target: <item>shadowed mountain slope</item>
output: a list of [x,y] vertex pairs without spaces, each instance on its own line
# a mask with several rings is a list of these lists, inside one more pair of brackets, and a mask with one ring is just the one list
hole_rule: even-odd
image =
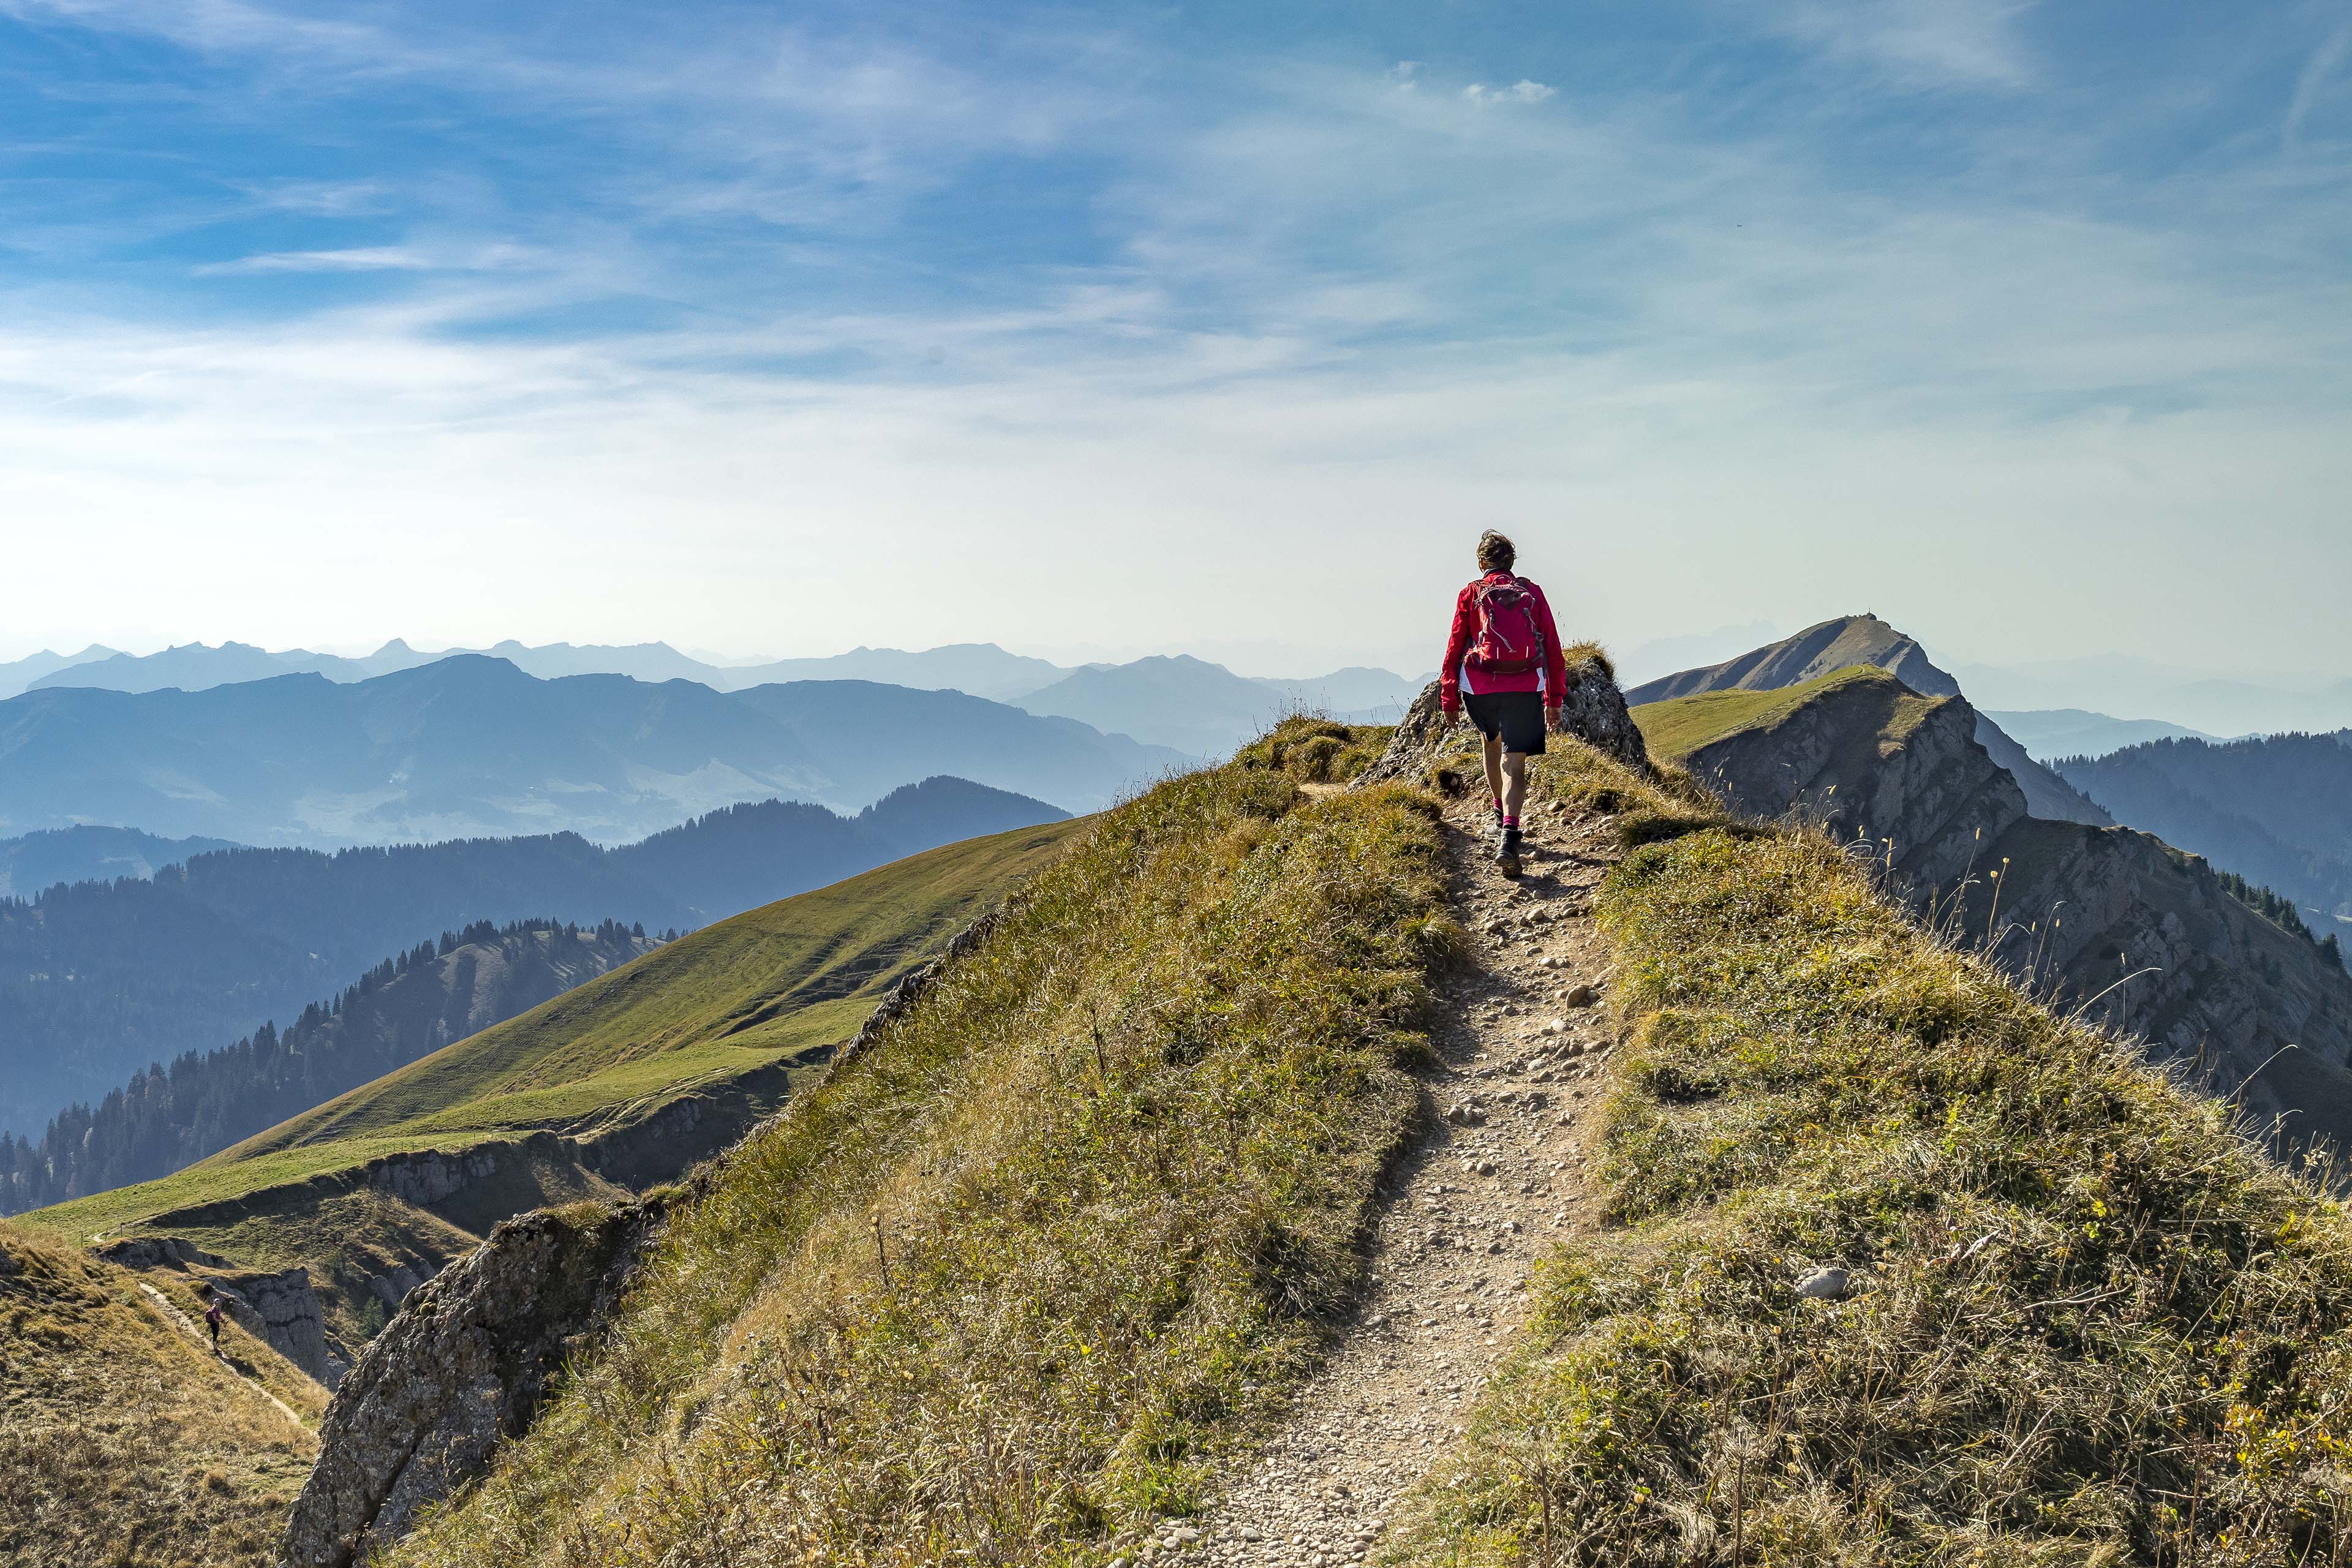
[[2164,739],[2124,748],[2095,759],[2068,756],[2053,764],[2070,783],[2096,795],[2123,818],[2259,882],[2270,885],[2305,907],[2323,929],[2339,930],[2338,917],[2352,917],[2352,730],[2330,735],[2285,734],[2222,742],[2199,738]]
[[[1954,679],[1934,665],[1916,641],[1875,616],[1864,615],[1827,621],[1723,663],[1654,679],[1627,692],[1627,701],[1636,706],[1707,692],[1775,690],[1820,678],[1839,668],[1866,666],[1886,669],[1913,691],[1930,697],[1958,696],[1960,689]],[[1995,723],[1975,713],[1976,738],[1996,763],[2015,776],[2033,816],[2111,826],[2109,815],[2034,759]]]
[[0,1133],[0,1212],[16,1212],[162,1177],[348,1090],[541,1004],[645,953],[657,944],[644,932],[608,922],[590,929],[534,921],[497,928],[484,921],[387,960],[329,1002],[310,1004],[281,1030],[269,1024],[230,1046],[139,1070],[93,1108],[77,1105],[52,1121],[39,1140],[19,1142]]

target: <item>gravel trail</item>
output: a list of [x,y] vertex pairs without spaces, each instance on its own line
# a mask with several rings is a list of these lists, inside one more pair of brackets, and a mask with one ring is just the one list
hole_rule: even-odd
[[1472,934],[1473,959],[1445,983],[1435,1044],[1444,1064],[1426,1079],[1432,1130],[1400,1164],[1386,1192],[1372,1257],[1373,1279],[1362,1308],[1276,1437],[1230,1473],[1204,1515],[1135,1543],[1130,1562],[1339,1568],[1362,1560],[1378,1543],[1393,1509],[1453,1437],[1526,1310],[1528,1264],[1553,1240],[1596,1224],[1597,1197],[1584,1173],[1597,1131],[1598,1070],[1612,1044],[1594,991],[1606,987],[1604,947],[1590,916],[1591,893],[1618,851],[1605,823],[1552,811],[1529,817],[1524,878],[1515,885],[1499,876],[1481,828],[1482,793],[1447,809],[1455,916]]

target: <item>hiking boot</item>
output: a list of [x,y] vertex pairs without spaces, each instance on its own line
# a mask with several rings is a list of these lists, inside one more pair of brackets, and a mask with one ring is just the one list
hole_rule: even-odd
[[1487,824],[1488,837],[1498,846],[1505,831],[1504,816],[1499,801],[1491,805]]
[[1497,864],[1503,877],[1516,880],[1521,874],[1521,835],[1517,827],[1507,827],[1502,830],[1497,856]]

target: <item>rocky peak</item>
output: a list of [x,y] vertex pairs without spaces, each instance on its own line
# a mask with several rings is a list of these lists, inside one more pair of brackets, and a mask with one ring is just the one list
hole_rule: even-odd
[[651,1202],[610,1208],[589,1205],[534,1212],[500,1223],[480,1247],[419,1289],[346,1375],[321,1425],[320,1458],[296,1504],[282,1543],[282,1561],[298,1568],[345,1568],[396,1541],[419,1512],[481,1472],[499,1443],[525,1430],[574,1339],[601,1320],[631,1271],[660,1214],[659,1205]]

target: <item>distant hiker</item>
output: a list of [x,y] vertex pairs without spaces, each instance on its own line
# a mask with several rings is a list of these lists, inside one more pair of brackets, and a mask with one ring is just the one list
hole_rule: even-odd
[[207,1283],[202,1289],[206,1302],[204,1316],[210,1332],[213,1349],[218,1353],[223,1318],[223,1310],[219,1295],[214,1287]]
[[1481,575],[1461,589],[1441,670],[1441,705],[1450,730],[1465,707],[1482,735],[1498,865],[1507,879],[1520,873],[1520,816],[1526,791],[1526,758],[1545,751],[1545,733],[1559,728],[1566,674],[1563,652],[1549,605],[1538,585],[1513,574],[1517,550],[1508,537],[1489,530],[1477,541],[1476,558]]

